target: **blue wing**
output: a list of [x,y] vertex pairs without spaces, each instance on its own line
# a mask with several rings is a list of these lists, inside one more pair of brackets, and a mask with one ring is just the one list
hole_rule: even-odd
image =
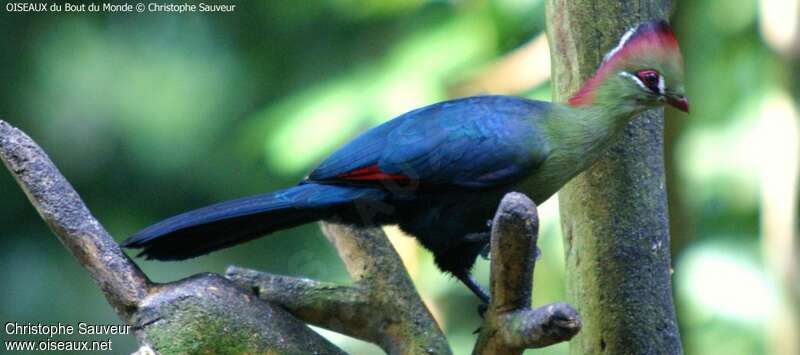
[[546,158],[549,151],[546,140],[535,123],[547,113],[548,103],[507,96],[477,96],[438,103],[406,113],[366,132],[333,154],[311,173],[307,180],[322,183],[360,184],[381,182],[387,180],[417,181],[422,184],[480,188],[511,183],[526,176]]

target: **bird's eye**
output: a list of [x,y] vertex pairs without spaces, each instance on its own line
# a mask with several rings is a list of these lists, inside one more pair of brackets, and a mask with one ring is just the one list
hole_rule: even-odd
[[657,93],[661,91],[659,85],[661,78],[657,71],[648,69],[649,70],[643,70],[639,71],[636,75],[641,82],[651,90]]

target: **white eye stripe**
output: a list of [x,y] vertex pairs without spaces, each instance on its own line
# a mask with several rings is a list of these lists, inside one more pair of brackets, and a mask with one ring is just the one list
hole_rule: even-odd
[[[643,89],[650,91],[654,91],[643,83],[637,76],[627,72],[622,71],[618,74],[622,76],[628,78],[632,80],[639,86]],[[658,75],[658,81],[657,88],[659,94],[664,95],[665,93],[665,82],[663,76]]]
[[628,78],[632,80],[639,86],[643,89],[648,90],[649,90],[645,84],[636,76],[627,72],[622,71],[618,74],[622,76]]

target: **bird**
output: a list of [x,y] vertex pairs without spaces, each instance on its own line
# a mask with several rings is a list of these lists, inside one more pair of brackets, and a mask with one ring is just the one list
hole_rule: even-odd
[[544,202],[575,176],[592,165],[634,117],[646,110],[668,105],[689,113],[689,104],[684,92],[682,55],[675,35],[665,20],[650,20],[625,31],[618,44],[606,54],[593,76],[565,103],[546,102],[511,96],[481,95],[440,102],[405,113],[370,129],[335,151],[296,185],[281,190],[219,203],[174,216],[137,232],[121,243],[122,247],[140,249],[139,256],[163,261],[188,259],[226,248],[288,228],[321,220],[360,226],[397,225],[432,253],[439,269],[463,282],[485,304],[490,297],[470,273],[474,263],[489,242],[489,224],[503,195],[516,190],[527,195],[537,204]]

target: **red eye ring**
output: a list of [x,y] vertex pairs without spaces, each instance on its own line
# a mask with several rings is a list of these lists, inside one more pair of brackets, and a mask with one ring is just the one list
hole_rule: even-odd
[[642,70],[637,72],[637,76],[644,84],[650,88],[654,88],[658,86],[660,75],[656,70],[648,69]]

